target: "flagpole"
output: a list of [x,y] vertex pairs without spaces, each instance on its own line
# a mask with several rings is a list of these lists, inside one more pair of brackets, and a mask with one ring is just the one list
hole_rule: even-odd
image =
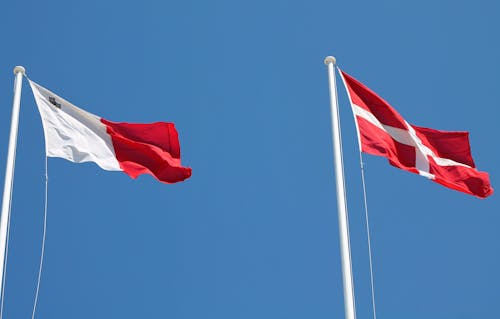
[[0,222],[0,265],[3,269],[0,273],[0,285],[2,292],[2,299],[3,297],[3,293],[4,281],[6,248],[8,227],[10,218],[10,211],[12,194],[16,150],[18,130],[18,126],[20,107],[20,103],[22,84],[22,78],[25,73],[25,69],[21,66],[16,66],[14,69],[15,78],[13,104],[9,142],[6,168],[4,189]]
[[345,319],[356,319],[352,268],[350,249],[349,234],[346,198],[341,142],[336,81],[334,71],[336,60],[333,56],[327,56],[324,61],[328,69],[330,99],[332,122],[332,128],[334,152],[334,164],[336,181],[337,201],[339,228],[343,282],[345,314]]

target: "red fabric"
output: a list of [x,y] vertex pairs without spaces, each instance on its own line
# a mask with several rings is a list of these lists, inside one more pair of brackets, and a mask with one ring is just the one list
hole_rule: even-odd
[[402,129],[406,129],[406,125],[404,123],[404,119],[383,99],[377,95],[377,94],[349,75],[341,71],[344,78],[347,84],[348,90],[353,103],[373,114],[383,124]]
[[490,184],[488,173],[479,171],[475,169],[461,166],[440,166],[435,163],[434,159],[430,158],[430,172],[435,175],[434,181],[449,188],[476,196],[481,198],[485,198],[492,194],[493,194],[493,189]]
[[173,123],[159,122],[146,124],[130,123],[122,123],[112,122],[101,118],[101,122],[107,127],[107,132],[111,137],[116,157],[120,165],[124,172],[134,179],[141,174],[150,174],[160,181],[166,183],[173,183],[183,181],[191,176],[191,168],[181,167],[180,152],[180,147],[178,139],[178,134]]
[[422,140],[424,144],[433,150],[439,157],[446,158],[465,164],[475,168],[475,164],[472,158],[469,140],[469,132],[459,132],[441,131],[427,128],[419,127],[412,125],[416,132],[418,137]]
[[[426,155],[429,165],[429,173],[435,176],[431,179],[440,184],[455,190],[474,195],[481,198],[485,198],[493,193],[493,189],[490,184],[488,173],[475,170],[475,165],[471,155],[468,132],[454,132],[442,131],[410,125],[385,101],[372,91],[354,78],[341,71],[343,77],[351,99],[351,103],[371,113],[382,125],[404,130],[408,134],[409,129],[413,128],[416,135],[423,145],[432,151],[436,157],[451,160],[468,166],[456,165],[439,165],[433,156]],[[416,167],[416,160],[417,148],[413,145],[403,144],[395,140],[387,129],[383,129],[356,113],[356,119],[362,151],[374,155],[386,157],[391,165],[410,172],[419,173]]]

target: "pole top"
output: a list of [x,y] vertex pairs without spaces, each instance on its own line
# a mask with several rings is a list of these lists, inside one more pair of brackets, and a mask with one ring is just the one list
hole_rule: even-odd
[[327,56],[324,60],[325,65],[329,65],[327,64],[332,63],[334,65],[336,64],[336,60],[335,57],[331,56]]
[[14,74],[21,73],[24,75],[25,73],[25,68],[22,66],[15,66],[14,71],[13,69]]

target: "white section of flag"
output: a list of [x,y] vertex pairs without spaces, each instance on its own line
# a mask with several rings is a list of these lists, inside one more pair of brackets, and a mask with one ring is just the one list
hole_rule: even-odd
[[120,165],[116,158],[111,138],[106,131],[106,126],[100,121],[100,117],[85,111],[77,107],[50,91],[30,80],[29,82],[33,92],[41,117],[45,135],[46,155],[50,157],[60,157],[76,163],[87,162],[94,162],[103,169],[111,171],[121,171]]

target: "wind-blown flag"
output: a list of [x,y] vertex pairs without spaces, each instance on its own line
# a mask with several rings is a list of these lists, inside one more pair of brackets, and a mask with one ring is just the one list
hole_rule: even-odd
[[150,174],[160,181],[166,183],[173,183],[183,181],[191,176],[191,168],[181,166],[180,149],[177,132],[173,123],[159,122],[145,124],[112,122],[78,108],[50,91],[30,80],[30,84],[41,116],[45,137],[46,155],[50,157],[60,157],[76,163],[87,162],[94,162],[104,170],[115,171],[123,171],[133,179],[142,174]]
[[340,70],[341,75],[348,93],[355,119],[361,151],[374,155],[386,157],[392,165],[401,169],[424,176],[447,187],[482,198],[489,196],[493,193],[493,189],[490,185],[488,173],[476,170],[470,151],[468,132],[457,132],[441,131],[412,125],[405,121],[388,103],[367,87],[349,75]]

